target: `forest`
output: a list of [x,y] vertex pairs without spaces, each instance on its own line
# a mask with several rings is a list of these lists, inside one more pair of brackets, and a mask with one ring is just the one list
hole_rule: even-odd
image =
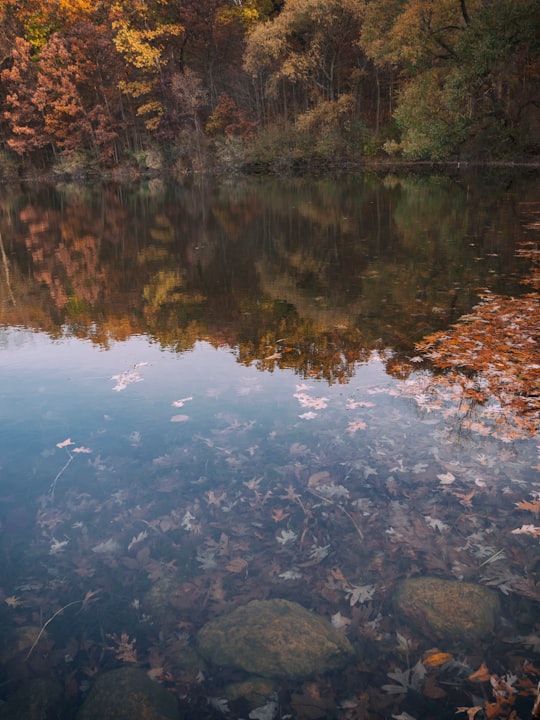
[[264,0],[1,0],[0,5],[0,176],[6,178],[43,172],[73,175],[95,171],[136,177],[142,173],[170,171],[174,177],[210,169],[286,171],[307,165],[330,166],[379,160],[414,161],[536,162],[540,151],[540,0]]

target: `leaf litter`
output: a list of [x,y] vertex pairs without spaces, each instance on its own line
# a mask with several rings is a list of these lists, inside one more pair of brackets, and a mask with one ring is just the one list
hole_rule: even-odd
[[[281,597],[297,601],[331,621],[360,651],[358,662],[338,676],[282,685],[279,695],[281,712],[306,720],[308,705],[345,720],[374,720],[382,715],[400,718],[466,716],[526,720],[540,675],[540,625],[534,612],[540,599],[538,537],[540,447],[529,442],[538,433],[538,398],[533,392],[539,365],[529,329],[517,319],[538,308],[534,291],[515,300],[484,293],[479,306],[458,326],[420,342],[405,380],[367,386],[351,384],[347,392],[318,394],[313,383],[291,387],[291,402],[278,421],[262,426],[249,415],[249,405],[215,412],[212,425],[171,437],[160,455],[142,461],[133,444],[133,456],[108,454],[96,435],[91,438],[96,454],[68,439],[56,443],[69,457],[37,505],[33,551],[5,580],[1,591],[9,621],[21,625],[47,617],[28,662],[44,662],[50,673],[65,674],[65,657],[71,657],[69,671],[81,688],[98,673],[127,663],[149,669],[197,716],[236,715],[220,692],[229,675],[205,679],[201,667],[177,667],[178,648],[186,653],[198,628],[207,620],[252,599]],[[460,643],[433,649],[433,641],[395,616],[391,593],[399,580],[422,573],[485,584],[500,593],[504,618],[491,641],[476,649]],[[138,364],[114,378],[116,393],[141,380]],[[169,404],[179,409],[189,402],[195,413],[207,399],[187,394]],[[168,589],[162,610],[151,604],[151,592],[162,583]],[[265,717],[276,710],[270,697],[251,716]],[[382,368],[392,359],[380,351],[365,362]],[[298,405],[309,410],[302,419],[318,419],[307,431],[297,420]],[[440,369],[440,375],[425,370],[429,361]],[[242,402],[251,395],[238,391]],[[350,418],[361,407],[362,417]]]

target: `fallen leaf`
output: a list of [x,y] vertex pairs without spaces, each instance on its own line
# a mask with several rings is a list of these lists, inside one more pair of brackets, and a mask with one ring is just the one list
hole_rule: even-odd
[[451,484],[455,481],[455,477],[452,473],[448,472],[443,474],[438,474],[437,477],[442,485],[447,485]]
[[240,557],[236,557],[231,560],[226,567],[226,569],[233,573],[241,573],[245,571],[249,563],[244,559]]
[[466,678],[472,682],[488,682],[491,676],[489,671],[485,663],[482,663],[480,667],[473,673]]
[[436,648],[426,651],[422,659],[424,666],[431,668],[438,667],[450,661],[453,657],[451,653],[443,652],[440,651]]
[[456,709],[456,713],[466,713],[468,717],[468,720],[474,720],[477,713],[481,710],[483,710],[483,706],[474,706],[470,707],[459,707]]

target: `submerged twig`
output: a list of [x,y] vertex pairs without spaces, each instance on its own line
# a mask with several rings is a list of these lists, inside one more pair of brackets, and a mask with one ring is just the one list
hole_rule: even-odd
[[363,533],[357,523],[353,517],[341,504],[335,503],[331,500],[317,493],[311,489],[307,487],[307,491],[328,504],[332,505],[342,511],[350,520],[359,536],[363,540],[364,538]]
[[27,661],[40,640],[48,625],[60,614],[69,607],[77,604],[81,604],[81,609],[85,611],[90,604],[96,601],[96,596],[101,592],[98,590],[89,590],[82,600],[71,601],[56,611],[42,626],[34,642],[25,657]]
[[61,476],[67,469],[73,460],[75,456],[66,449],[66,451],[68,454],[69,458],[67,462],[57,474],[50,486],[49,493],[51,500],[54,500],[54,495],[56,487],[57,482]]
[[84,602],[81,600],[77,600],[69,603],[62,607],[58,610],[44,623],[39,632],[34,642],[30,648],[26,656],[24,657],[27,661],[40,640],[48,625],[60,614],[66,609],[76,604]]

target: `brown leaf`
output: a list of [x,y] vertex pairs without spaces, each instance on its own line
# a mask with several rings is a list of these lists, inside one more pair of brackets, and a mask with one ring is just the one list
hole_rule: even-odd
[[524,510],[532,512],[536,514],[540,514],[540,499],[536,499],[531,501],[522,501],[518,503],[515,503],[516,507],[521,510]]
[[480,667],[473,673],[466,678],[473,682],[488,682],[491,676],[489,671],[485,663],[482,663]]
[[226,567],[227,570],[233,573],[241,573],[245,571],[249,563],[244,559],[240,557],[235,557],[230,561]]
[[308,481],[308,487],[312,488],[314,487],[318,487],[319,485],[328,483],[331,474],[327,471],[320,471],[311,475]]
[[447,693],[440,687],[436,683],[436,679],[432,676],[428,676],[425,681],[423,689],[423,694],[427,697],[435,699],[446,697]]
[[481,710],[483,710],[483,706],[474,706],[469,708],[465,707],[459,707],[456,709],[456,713],[461,713],[459,712],[467,713],[468,720],[474,720],[477,713]]

